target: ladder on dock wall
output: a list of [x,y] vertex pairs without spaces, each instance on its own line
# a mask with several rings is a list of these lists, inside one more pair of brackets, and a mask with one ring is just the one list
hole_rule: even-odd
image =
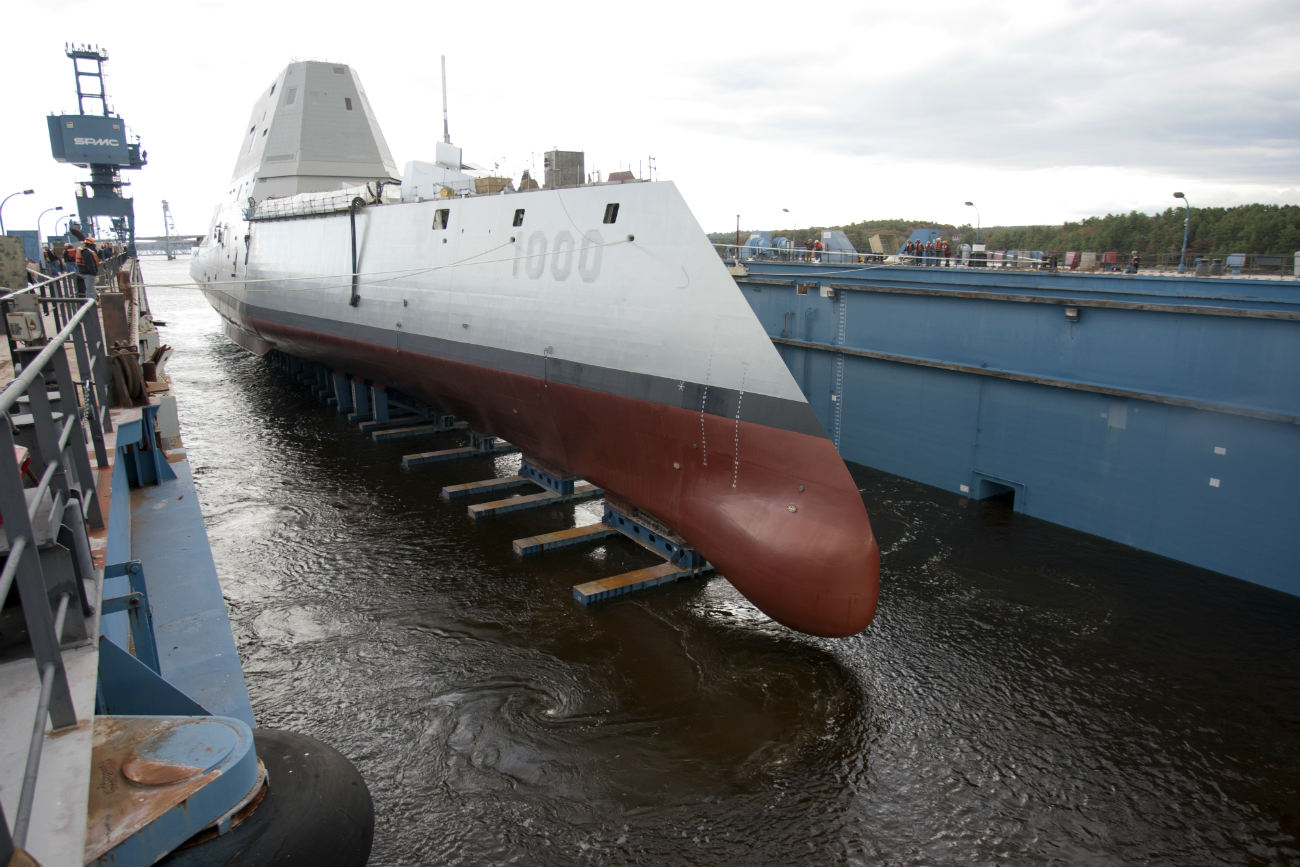
[[[845,377],[845,357],[843,352],[836,353],[834,372],[834,388],[832,399],[835,403],[833,419],[833,445],[840,451],[843,420],[844,383]],[[838,304],[836,334],[836,345],[844,347],[846,339],[847,293],[837,292],[833,299]]]

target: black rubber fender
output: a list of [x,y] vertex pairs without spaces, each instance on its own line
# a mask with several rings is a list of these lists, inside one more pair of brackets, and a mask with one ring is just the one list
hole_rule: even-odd
[[374,833],[374,807],[363,777],[346,757],[317,739],[298,733],[258,728],[254,732],[255,747],[270,776],[270,786],[258,807],[226,835],[177,850],[156,863],[163,865],[237,865],[241,867],[256,865],[337,865],[341,867],[362,867],[368,860]]

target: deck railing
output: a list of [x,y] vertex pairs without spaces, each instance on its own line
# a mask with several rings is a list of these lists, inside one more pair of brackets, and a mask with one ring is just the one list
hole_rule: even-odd
[[[102,467],[108,466],[103,434],[109,429],[106,349],[95,300],[78,297],[77,275],[62,275],[0,297],[0,305],[10,311],[22,295],[34,296],[39,306],[50,309],[61,330],[45,343],[35,338],[18,348],[11,339],[16,375],[0,395],[0,517],[3,521],[4,564],[0,572],[0,608],[16,586],[20,596],[26,645],[35,663],[40,688],[13,826],[0,811],[0,849],[25,846],[47,725],[56,732],[78,725],[64,662],[63,650],[94,639],[88,630],[93,612],[84,582],[95,577],[86,524],[101,528],[104,523],[86,440],[88,432]],[[69,553],[69,569],[45,568],[39,549],[56,539]],[[66,348],[73,348],[79,379],[74,379]]]

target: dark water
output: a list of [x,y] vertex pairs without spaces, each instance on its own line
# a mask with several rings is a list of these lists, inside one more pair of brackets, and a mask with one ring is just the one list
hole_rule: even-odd
[[[196,290],[153,288],[152,302],[171,346],[182,425],[259,723],[314,734],[350,756],[369,782],[378,815],[372,863],[577,865],[1300,864],[1300,601],[863,468],[854,468],[882,547],[884,576],[880,613],[868,632],[849,640],[817,640],[774,626],[720,579],[679,584],[585,609],[571,599],[570,585],[647,563],[643,552],[621,542],[519,560],[511,552],[511,539],[598,519],[598,506],[562,507],[476,524],[437,496],[442,485],[492,476],[491,460],[403,472],[400,454],[439,447],[428,440],[376,445],[265,363],[228,344]],[[145,262],[151,282],[183,281],[184,263]]]

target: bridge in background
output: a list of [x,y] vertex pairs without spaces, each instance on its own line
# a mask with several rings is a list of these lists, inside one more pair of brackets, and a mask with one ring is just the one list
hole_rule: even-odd
[[169,250],[173,257],[182,256],[188,256],[191,248],[198,245],[204,236],[198,235],[174,235],[170,236],[158,236],[144,237],[136,236],[136,250],[139,255],[166,255]]

